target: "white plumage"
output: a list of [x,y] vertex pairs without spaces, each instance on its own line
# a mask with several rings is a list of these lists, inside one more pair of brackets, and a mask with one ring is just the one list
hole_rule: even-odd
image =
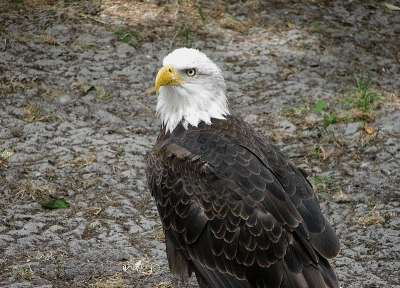
[[[225,92],[226,86],[220,69],[203,53],[195,49],[181,48],[174,51],[164,58],[163,67],[160,71],[157,77],[156,84],[159,88],[158,102],[156,110],[158,116],[166,127],[167,131],[172,132],[179,122],[183,120],[184,127],[187,128],[189,124],[196,127],[202,121],[211,125],[211,118],[221,119],[225,119],[225,116],[230,114],[227,105],[227,101]],[[196,75],[190,76],[187,74],[187,70],[194,70]],[[171,83],[172,80],[173,85],[164,85]]]

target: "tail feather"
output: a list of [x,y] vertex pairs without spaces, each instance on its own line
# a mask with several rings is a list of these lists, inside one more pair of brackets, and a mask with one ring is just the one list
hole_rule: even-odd
[[339,288],[341,287],[337,278],[337,277],[329,263],[327,259],[323,257],[320,257],[319,262],[319,268],[329,288]]
[[249,283],[245,280],[240,280],[233,276],[226,273],[222,273],[218,271],[218,269],[211,270],[206,267],[202,266],[198,261],[192,261],[194,271],[200,288],[228,288],[226,287],[233,288],[252,288]]

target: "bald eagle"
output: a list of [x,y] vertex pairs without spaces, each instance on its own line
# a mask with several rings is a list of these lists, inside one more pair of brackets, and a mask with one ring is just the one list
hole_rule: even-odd
[[200,287],[221,288],[232,287],[243,288],[264,287],[273,288],[340,287],[337,278],[327,259],[335,257],[340,251],[339,240],[331,226],[320,211],[319,202],[309,182],[281,151],[240,118],[231,114],[227,108],[226,86],[220,69],[204,54],[194,49],[182,48],[174,51],[164,58],[163,65],[156,78],[155,85],[158,91],[157,114],[162,123],[159,135],[155,145],[147,157],[147,177],[149,186],[156,203],[166,238],[166,251],[171,273],[180,276],[183,280],[194,272]]

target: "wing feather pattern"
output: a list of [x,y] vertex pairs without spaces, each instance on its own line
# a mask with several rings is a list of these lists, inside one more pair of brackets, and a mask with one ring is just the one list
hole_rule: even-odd
[[162,221],[167,240],[167,253],[171,272],[184,278],[195,272],[200,287],[220,288],[233,287],[304,288],[339,287],[336,277],[327,260],[336,256],[340,249],[338,239],[330,225],[320,211],[319,204],[310,184],[303,175],[284,155],[280,150],[262,137],[243,121],[233,116],[228,116],[226,120],[213,119],[212,125],[200,123],[198,127],[190,127],[186,130],[181,124],[170,134],[162,130],[155,146],[147,159],[147,173],[149,185]]

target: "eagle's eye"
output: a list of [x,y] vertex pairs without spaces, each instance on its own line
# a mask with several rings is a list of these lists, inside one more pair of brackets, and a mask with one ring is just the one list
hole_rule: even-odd
[[194,69],[187,69],[186,72],[187,75],[190,76],[194,76],[196,74],[196,70]]

